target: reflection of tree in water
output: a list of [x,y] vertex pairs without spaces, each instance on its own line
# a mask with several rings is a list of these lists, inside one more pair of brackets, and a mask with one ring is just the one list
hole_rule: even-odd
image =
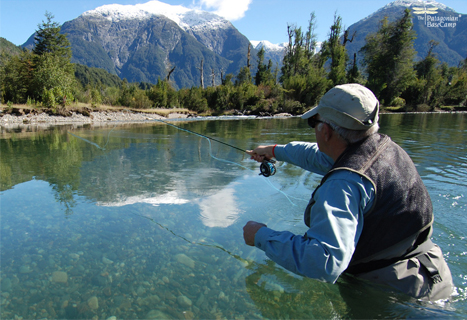
[[73,212],[72,208],[76,205],[75,194],[76,192],[71,185],[65,184],[67,185],[61,185],[55,184],[57,185],[52,185],[52,188],[55,192],[55,199],[62,204],[65,208],[65,215],[71,215]]
[[216,190],[231,182],[235,177],[229,170],[225,170],[210,157],[206,151],[199,156],[198,149],[199,138],[187,138],[180,140],[178,136],[174,136],[163,144],[155,142],[132,144],[125,148],[113,150],[98,158],[82,164],[80,193],[90,199],[101,202],[108,202],[123,201],[131,197],[153,197],[175,191],[179,192],[202,193],[206,192],[205,188]]
[[[132,196],[147,195],[157,195],[176,190],[188,190],[192,193],[202,196],[207,196],[231,182],[243,173],[243,169],[215,160],[209,156],[209,145],[207,140],[161,123],[152,123],[94,130],[75,130],[71,132],[99,146],[106,146],[104,151],[67,133],[69,127],[65,126],[54,127],[50,130],[11,136],[1,139],[0,148],[2,159],[0,166],[0,190],[7,190],[20,183],[34,179],[48,181],[54,190],[57,201],[64,205],[66,214],[72,214],[76,195],[81,195],[91,200],[105,202]],[[207,135],[243,149],[248,149],[265,140],[264,133],[296,128],[298,120],[271,119],[266,121],[258,120],[173,122],[192,131]],[[240,164],[247,156],[234,149],[212,142],[212,151],[214,156]],[[256,171],[256,163],[252,162],[250,167]],[[273,137],[276,142],[280,143],[279,139]]]
[[0,145],[1,149],[2,165],[0,166],[2,181],[1,186],[1,190],[6,190],[11,188],[18,184],[34,179],[48,181],[55,192],[55,198],[65,206],[66,214],[71,214],[73,206],[75,205],[74,196],[79,187],[80,181],[79,170],[83,157],[79,143],[74,140],[69,140],[64,127],[57,127],[49,131],[36,132],[32,137],[28,135],[25,137],[14,137],[7,139],[2,139]]

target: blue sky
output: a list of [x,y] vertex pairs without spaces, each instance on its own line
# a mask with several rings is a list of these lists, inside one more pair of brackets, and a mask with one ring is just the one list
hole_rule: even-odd
[[[231,21],[236,28],[250,40],[267,40],[273,43],[287,42],[287,25],[292,24],[306,28],[308,24],[310,13],[314,11],[317,18],[317,27],[315,31],[318,37],[318,42],[326,39],[336,11],[341,16],[346,27],[366,17],[391,1],[390,0],[237,0],[160,0],[171,5],[182,5],[188,8],[194,7],[223,15]],[[0,36],[5,38],[17,45],[23,44],[32,35],[44,18],[45,11],[49,11],[55,16],[55,20],[61,24],[77,17],[85,11],[91,10],[103,5],[116,3],[125,5],[149,2],[146,0],[0,0]],[[441,0],[440,2],[460,13],[467,14],[467,0]]]

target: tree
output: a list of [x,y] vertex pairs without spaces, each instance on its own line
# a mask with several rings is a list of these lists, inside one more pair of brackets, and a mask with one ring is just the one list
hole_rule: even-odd
[[33,78],[31,84],[31,91],[35,99],[42,101],[47,106],[54,107],[58,104],[67,105],[73,100],[73,93],[76,81],[74,73],[74,67],[71,63],[71,51],[70,44],[66,36],[60,33],[61,29],[57,22],[52,22],[53,16],[50,12],[46,12],[46,22],[43,21],[36,33],[35,39],[36,43],[32,53],[35,53]]
[[252,82],[252,78],[251,73],[249,67],[246,66],[242,68],[241,69],[236,77],[235,86],[239,86],[245,83],[249,84]]
[[389,23],[387,17],[382,20],[378,32],[367,35],[366,43],[361,50],[364,56],[363,60],[365,64],[368,77],[367,87],[371,89],[383,104],[389,104],[404,91],[415,78],[415,72],[413,68],[413,60],[415,56],[414,43],[416,36],[412,26],[410,10],[406,9],[402,17],[392,23]]
[[346,83],[346,65],[348,58],[346,50],[344,44],[341,44],[340,40],[342,31],[342,18],[336,14],[334,16],[334,22],[331,28],[328,40],[323,43],[322,48],[322,55],[325,60],[330,59],[330,71],[328,77],[331,81],[333,86]]
[[[426,57],[415,65],[415,69],[417,73],[418,80],[422,82],[422,91],[420,95],[421,100],[420,102],[424,104],[428,104],[432,97],[433,92],[434,92],[441,81],[441,75],[437,66],[439,60],[433,55],[433,50],[439,43],[433,40],[429,41],[429,49]],[[440,97],[434,97],[436,101]]]
[[42,21],[42,24],[39,24],[34,38],[35,42],[35,46],[33,51],[36,55],[41,56],[47,53],[52,53],[53,55],[62,57],[70,60],[72,55],[70,43],[65,35],[60,33],[61,29],[60,25],[56,22],[52,21],[54,17],[50,12],[46,11],[45,15],[47,22]]
[[289,40],[283,60],[282,75],[280,80],[283,82],[288,78],[297,75],[306,75],[312,66],[313,60],[317,45],[316,36],[314,32],[316,21],[315,23],[316,18],[314,12],[310,14],[309,26],[306,33],[303,33],[300,27],[289,25],[287,31]]
[[18,56],[13,56],[9,58],[4,58],[2,55],[2,65],[0,69],[1,96],[2,102],[22,103],[26,103],[28,98],[32,98],[31,85],[33,74],[33,55],[29,50],[25,50]]
[[[31,84],[31,88],[32,96],[38,101],[42,101],[45,106],[50,107],[54,107],[58,105],[64,106],[70,104],[73,100],[77,82],[74,76],[74,68],[72,64],[64,64],[61,58],[50,53],[48,53],[43,55],[37,60],[34,66],[33,78]],[[53,93],[53,98],[49,95]]]
[[282,83],[286,98],[291,99],[308,106],[312,106],[316,104],[319,99],[327,89],[329,85],[323,66],[324,62],[322,57],[319,53],[315,53],[317,45],[316,36],[314,32],[315,24],[315,16],[313,12],[310,17],[307,33],[303,33],[300,28],[288,26],[289,42],[283,60],[282,74],[280,80]]
[[360,71],[357,64],[357,53],[354,53],[353,60],[347,72],[346,78],[348,83],[357,83],[364,84],[365,80]]
[[258,52],[257,54],[258,60],[258,68],[257,72],[255,76],[255,85],[265,84],[269,84],[271,85],[275,84],[275,80],[274,76],[272,72],[272,62],[270,59],[268,65],[264,65],[264,59],[265,51],[263,46]]

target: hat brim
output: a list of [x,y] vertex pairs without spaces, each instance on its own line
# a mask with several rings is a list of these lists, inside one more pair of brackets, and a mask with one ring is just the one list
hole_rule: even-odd
[[303,114],[301,117],[303,119],[307,119],[312,117],[319,113],[318,110],[319,112],[319,106],[317,106],[312,109],[311,109]]

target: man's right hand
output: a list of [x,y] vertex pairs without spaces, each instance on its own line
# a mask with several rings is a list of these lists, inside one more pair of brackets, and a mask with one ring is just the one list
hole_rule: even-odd
[[253,150],[247,150],[246,152],[250,155],[252,159],[258,162],[262,162],[265,160],[269,160],[273,158],[273,151],[274,145],[271,145],[267,146],[259,146]]

